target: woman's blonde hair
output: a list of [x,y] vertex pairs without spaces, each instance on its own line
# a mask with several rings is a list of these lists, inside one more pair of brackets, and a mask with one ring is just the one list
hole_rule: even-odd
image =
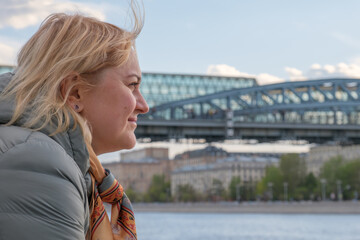
[[86,142],[91,142],[91,134],[85,120],[66,103],[67,98],[73,86],[69,87],[64,98],[61,93],[61,84],[64,79],[72,74],[79,75],[83,84],[94,85],[89,81],[91,75],[107,67],[118,67],[126,62],[134,45],[135,40],[143,26],[142,16],[137,3],[131,0],[131,7],[134,19],[132,30],[125,30],[111,24],[78,14],[71,15],[60,13],[50,15],[41,25],[39,29],[22,48],[18,55],[18,62],[14,72],[15,74],[3,93],[3,97],[15,96],[15,108],[12,118],[8,124],[12,124],[20,118],[27,109],[31,109],[31,116],[22,126],[29,128],[36,126],[36,130],[42,129],[49,124],[56,124],[54,134],[65,131],[70,127],[71,116],[75,123],[80,125]]

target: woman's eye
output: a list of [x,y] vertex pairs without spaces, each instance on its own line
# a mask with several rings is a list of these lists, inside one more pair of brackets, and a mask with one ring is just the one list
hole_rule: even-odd
[[140,84],[138,82],[134,82],[130,84],[129,85],[129,86],[135,88],[133,89],[138,88],[136,87]]

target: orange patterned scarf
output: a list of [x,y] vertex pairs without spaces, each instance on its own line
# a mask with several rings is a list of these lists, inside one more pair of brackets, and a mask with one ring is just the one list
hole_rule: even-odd
[[[91,214],[90,219],[91,240],[106,240],[110,239],[119,240],[136,240],[137,238],[135,220],[131,204],[129,200],[124,192],[122,187],[109,171],[105,171],[99,160],[91,147],[88,147],[90,155],[90,172],[92,177],[93,189],[93,193],[90,205],[90,210]],[[111,219],[109,220],[103,202],[111,204]]]

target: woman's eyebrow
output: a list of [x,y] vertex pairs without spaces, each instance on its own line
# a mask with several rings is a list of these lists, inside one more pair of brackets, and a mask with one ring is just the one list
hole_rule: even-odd
[[142,78],[140,77],[142,76],[135,73],[131,74],[128,75],[129,79],[131,77],[136,77],[138,81],[138,83],[140,83]]

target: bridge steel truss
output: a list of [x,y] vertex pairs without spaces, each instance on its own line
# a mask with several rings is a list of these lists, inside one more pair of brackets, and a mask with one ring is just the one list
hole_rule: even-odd
[[234,89],[188,99],[181,100],[152,107],[149,112],[140,119],[139,125],[143,127],[137,131],[138,137],[159,137],[170,138],[174,137],[213,138],[253,138],[261,140],[290,139],[305,139],[315,142],[319,142],[335,140],[360,142],[360,79],[325,79],[308,81],[291,82],[246,88]]

